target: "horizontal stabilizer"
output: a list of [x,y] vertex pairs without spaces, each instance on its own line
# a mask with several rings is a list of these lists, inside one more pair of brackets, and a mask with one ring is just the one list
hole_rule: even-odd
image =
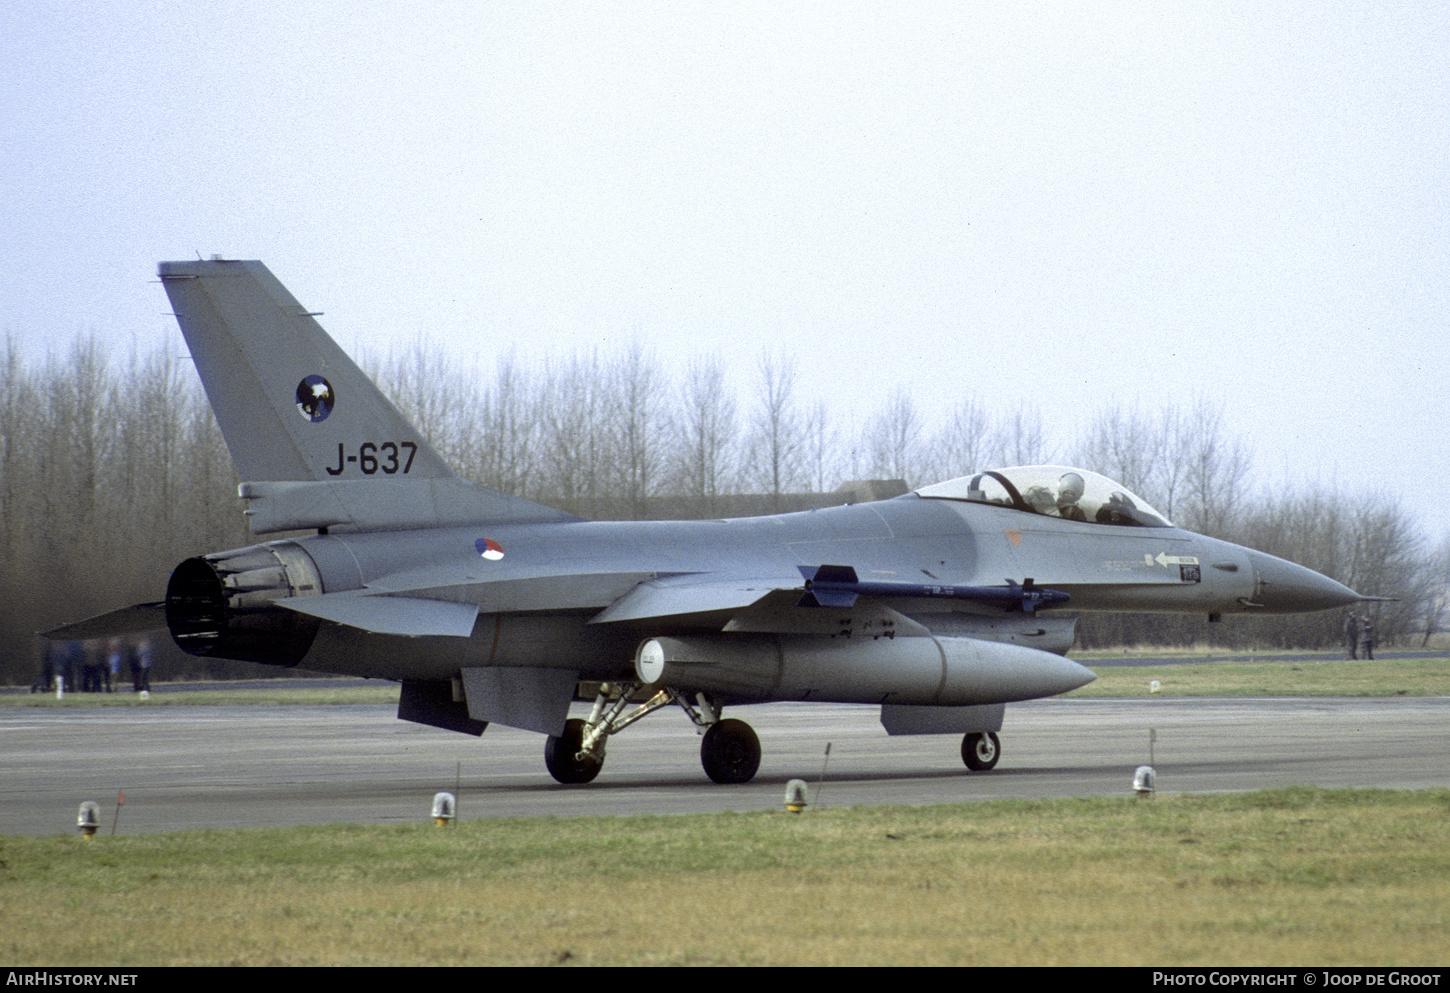
[[409,597],[340,593],[277,599],[274,604],[305,614],[372,633],[413,637],[429,636],[470,637],[478,612],[478,605]]
[[165,602],[150,602],[123,608],[41,633],[42,637],[57,641],[80,640],[124,636],[166,630]]

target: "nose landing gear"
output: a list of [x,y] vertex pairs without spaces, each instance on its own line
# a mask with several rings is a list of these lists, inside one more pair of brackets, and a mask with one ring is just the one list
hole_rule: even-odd
[[962,758],[967,767],[973,771],[988,771],[994,768],[1000,757],[1000,742],[997,734],[993,732],[975,732],[965,735],[962,744]]

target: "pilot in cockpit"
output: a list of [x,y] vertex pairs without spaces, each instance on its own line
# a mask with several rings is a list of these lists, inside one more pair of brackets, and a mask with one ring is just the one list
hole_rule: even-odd
[[1066,519],[1086,522],[1087,516],[1078,504],[1084,494],[1085,484],[1082,476],[1074,472],[1063,473],[1059,480],[1056,501],[1057,516]]
[[1097,511],[1096,522],[1118,525],[1136,525],[1140,523],[1137,517],[1137,507],[1129,497],[1123,491],[1115,491],[1110,494],[1107,502]]
[[1031,510],[1039,514],[1050,516],[1056,516],[1056,500],[1052,491],[1046,486],[1038,484],[1028,487],[1022,494],[1023,500]]

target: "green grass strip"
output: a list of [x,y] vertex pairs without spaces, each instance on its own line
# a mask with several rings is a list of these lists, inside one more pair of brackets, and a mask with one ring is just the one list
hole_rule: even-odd
[[953,806],[835,809],[737,814],[469,821],[443,829],[430,824],[194,832],[113,837],[0,838],[0,958],[14,965],[676,965],[1444,965],[1450,952],[1450,793],[1294,789],[1249,794],[987,802]]

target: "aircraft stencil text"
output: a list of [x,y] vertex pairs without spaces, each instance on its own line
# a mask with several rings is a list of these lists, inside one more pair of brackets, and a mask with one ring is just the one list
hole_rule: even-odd
[[[351,465],[356,465],[364,475],[373,475],[380,471],[386,474],[409,473],[418,447],[415,442],[399,442],[387,441],[382,443],[366,442],[359,445],[356,454],[346,454],[346,444],[338,442],[337,465],[324,467],[329,474],[335,476],[340,475]],[[401,457],[406,453],[406,461]]]

